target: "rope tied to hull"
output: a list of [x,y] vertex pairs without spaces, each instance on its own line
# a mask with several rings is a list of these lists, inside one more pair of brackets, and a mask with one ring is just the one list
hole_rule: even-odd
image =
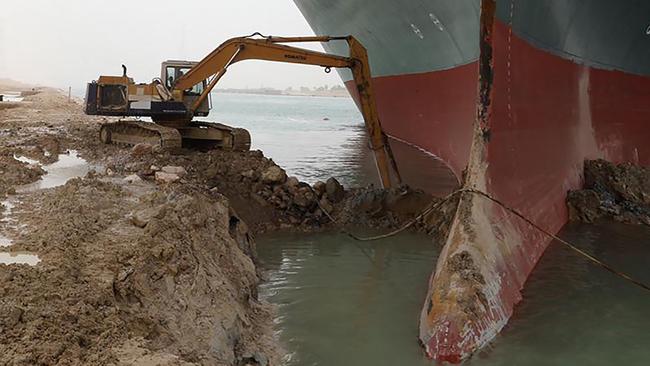
[[[440,200],[433,201],[414,218],[401,227],[395,230],[385,234],[369,237],[359,237],[345,230],[342,232],[357,241],[373,241],[388,238],[396,235],[406,230],[427,216],[432,212],[456,196],[463,193],[470,193],[485,198],[501,207],[507,211],[523,220],[529,225],[540,232],[564,245],[575,253],[585,258],[593,264],[598,266],[628,282],[647,291],[650,291],[650,285],[644,283],[623,272],[618,270],[583,250],[566,240],[561,238],[538,225],[521,213],[515,209],[486,193],[482,191],[471,188],[461,188],[447,195]],[[336,220],[327,211],[320,207],[321,209],[332,222],[336,223]]]

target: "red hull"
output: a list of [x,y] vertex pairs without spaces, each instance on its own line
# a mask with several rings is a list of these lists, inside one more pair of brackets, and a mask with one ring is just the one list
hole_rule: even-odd
[[[514,35],[506,24],[496,21],[489,42],[492,47],[494,80],[490,92],[491,99],[485,118],[476,125],[466,185],[483,190],[522,213],[547,230],[557,232],[567,221],[566,195],[568,190],[579,188],[582,182],[583,160],[601,157],[614,162],[629,162],[645,165],[650,164],[650,103],[650,78],[584,66],[541,50]],[[492,339],[506,323],[521,298],[521,291],[528,276],[549,243],[549,239],[520,220],[483,198],[467,195],[462,198],[451,233],[431,282],[429,294],[421,319],[421,338],[430,357],[440,360],[458,362]]]
[[[377,104],[384,131],[390,136],[410,143],[435,155],[445,162],[459,179],[462,175],[462,171],[467,165],[471,145],[472,125],[476,111],[476,91],[477,65],[475,62],[454,69],[418,74],[373,78],[373,85],[376,95]],[[352,81],[345,84],[352,95],[356,97],[356,87]]]

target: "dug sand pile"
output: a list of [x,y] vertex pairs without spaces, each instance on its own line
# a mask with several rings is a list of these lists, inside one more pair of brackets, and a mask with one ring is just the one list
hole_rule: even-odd
[[182,192],[138,185],[122,185],[94,177],[69,181],[65,186],[31,195],[14,212],[15,217],[30,228],[14,245],[15,249],[38,253],[42,262],[37,266],[0,265],[0,364],[139,364],[147,360],[164,360],[163,364],[237,365],[256,359],[262,364],[273,357],[274,346],[269,327],[270,311],[257,300],[258,277],[250,252],[255,249],[245,226],[234,214],[223,196],[206,192]]
[[[159,173],[167,167],[182,168],[183,175],[171,184],[200,186],[223,194],[255,234],[278,230],[295,230],[308,232],[346,227],[355,227],[387,229],[396,228],[413,219],[435,198],[421,191],[404,186],[388,189],[382,189],[372,186],[357,188],[345,188],[334,178],[309,184],[289,175],[271,159],[265,157],[261,151],[237,152],[214,150],[203,152],[186,149],[174,152],[156,151],[150,146],[139,145],[131,149],[118,149],[113,146],[99,145],[91,151],[102,151],[102,162],[110,171],[120,175],[136,175],[142,180],[155,181]],[[417,227],[428,232],[434,232],[453,215],[453,202],[420,223]]]

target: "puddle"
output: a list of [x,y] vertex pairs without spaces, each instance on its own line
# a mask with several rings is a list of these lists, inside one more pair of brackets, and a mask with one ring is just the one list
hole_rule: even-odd
[[10,94],[0,93],[1,94],[3,95],[3,101],[6,102],[22,102],[24,98],[19,95],[21,94]]
[[41,261],[39,257],[33,253],[25,252],[0,252],[0,264],[4,264],[8,265],[13,264],[27,264],[33,266],[37,264]]
[[[0,223],[4,223],[6,224],[11,222],[10,214],[15,206],[11,198],[7,200],[2,202],[0,207],[3,207],[2,218],[0,219]],[[12,245],[12,239],[6,236],[0,231],[0,247],[6,247]]]
[[[28,164],[40,166],[46,173],[36,182],[16,187],[16,193],[27,193],[34,192],[41,189],[52,188],[63,185],[69,180],[73,178],[85,176],[88,172],[96,168],[79,156],[76,151],[72,150],[65,154],[60,154],[57,162],[47,165],[42,165],[39,161],[22,156],[18,156],[14,155],[14,159]],[[17,263],[22,263],[34,265],[40,261],[37,256],[27,253],[0,253],[0,263],[8,264]],[[11,218],[11,214],[17,202],[16,197],[12,197],[0,203],[3,210],[0,222],[6,226],[22,227],[16,224],[15,220]],[[0,231],[0,247],[7,247],[13,244],[13,240]]]
[[[42,189],[57,187],[65,184],[68,180],[79,177],[83,177],[90,171],[96,168],[78,155],[77,151],[71,150],[66,154],[61,154],[58,161],[49,165],[43,165],[41,168],[47,172],[39,181],[15,188],[17,193],[27,193],[36,191]],[[41,164],[37,161],[23,156],[15,156],[14,159],[30,164]]]
[[32,165],[40,165],[40,162],[37,160],[32,159],[24,156],[18,156],[14,154],[14,159],[27,164]]

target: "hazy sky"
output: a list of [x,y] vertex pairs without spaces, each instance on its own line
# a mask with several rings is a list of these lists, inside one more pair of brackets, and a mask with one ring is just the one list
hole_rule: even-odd
[[[152,78],[160,75],[160,62],[166,59],[199,60],[228,38],[258,32],[275,35],[309,35],[313,33],[292,0],[184,0],[180,1],[154,0],[5,0],[0,11],[0,76],[31,83],[62,87],[84,88],[86,82],[97,78],[100,74],[121,75],[121,63],[128,65],[129,75],[139,82],[149,82]],[[336,73],[325,74],[321,68],[299,65],[289,65],[256,61],[247,61],[232,66],[220,84],[221,87],[258,87],[262,86],[280,88],[305,85],[310,86],[342,83]]]

